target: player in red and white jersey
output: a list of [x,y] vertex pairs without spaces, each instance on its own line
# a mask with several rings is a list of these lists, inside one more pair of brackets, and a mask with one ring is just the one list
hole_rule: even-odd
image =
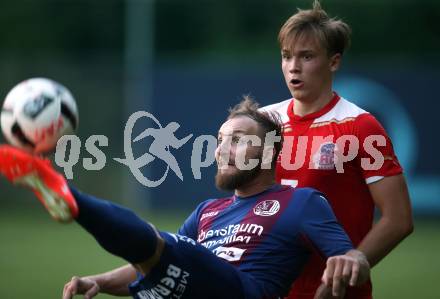
[[[300,10],[286,21],[279,33],[284,78],[293,98],[279,103],[264,107],[261,109],[279,112],[284,126],[284,146],[277,165],[277,178],[281,183],[299,187],[313,187],[327,195],[337,217],[352,240],[353,244],[366,255],[373,267],[413,230],[410,201],[402,169],[394,153],[391,142],[382,126],[372,115],[336,94],[332,87],[334,74],[339,67],[344,50],[348,47],[351,31],[348,25],[340,20],[330,18],[316,0],[311,10]],[[324,261],[319,255],[315,254],[293,286],[288,298],[295,299],[315,298],[332,298],[330,293],[321,283],[321,273],[325,265]],[[371,284],[367,284],[359,289],[348,288],[344,298],[349,299],[373,298]],[[375,206],[380,212],[380,217],[373,227],[373,216]]]

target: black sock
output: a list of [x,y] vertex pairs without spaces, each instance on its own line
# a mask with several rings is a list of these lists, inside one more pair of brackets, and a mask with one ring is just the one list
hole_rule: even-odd
[[152,226],[140,218],[132,211],[119,205],[82,193],[70,186],[70,189],[76,200],[79,210],[79,215],[75,220],[86,230],[93,236],[104,249],[113,254],[120,257],[133,264],[144,262],[154,254],[157,243],[157,236],[155,231]]

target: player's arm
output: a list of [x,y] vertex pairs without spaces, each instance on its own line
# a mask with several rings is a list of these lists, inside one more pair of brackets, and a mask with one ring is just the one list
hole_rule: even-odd
[[[331,291],[334,296],[343,296],[346,285],[357,286],[363,284],[369,277],[370,271],[370,267],[366,257],[361,251],[353,249],[353,246],[349,238],[337,220],[329,204],[324,195],[320,193],[307,188],[295,192],[299,198],[299,192],[303,193],[305,199],[301,213],[301,232],[312,244],[320,253],[327,257],[326,268],[323,274],[322,279],[324,286]],[[317,291],[317,298],[325,298],[324,296],[320,296]]]
[[71,299],[74,295],[83,294],[85,299],[89,299],[94,297],[99,293],[104,293],[116,296],[130,296],[128,285],[136,279],[136,269],[131,265],[127,265],[108,272],[96,275],[84,277],[74,277],[64,286],[63,293],[63,299]]
[[[369,232],[360,243],[358,249],[365,253],[372,267],[383,258],[401,241],[413,231],[413,225],[411,208],[407,185],[390,139],[381,124],[370,114],[365,114],[357,119],[357,133],[361,140],[363,145],[360,150],[360,158],[364,160],[370,160],[371,162],[378,157],[372,158],[375,153],[383,158],[381,165],[378,169],[368,167],[361,164],[364,177],[367,181],[370,192],[375,205],[380,210],[380,218]],[[378,137],[382,138],[384,142],[371,143],[369,147],[366,143],[367,138]]]
[[401,241],[413,231],[413,225],[410,201],[406,182],[404,176],[402,174],[393,176],[387,177],[368,185],[374,202],[381,214],[379,219],[358,246],[358,249],[366,255],[371,266],[375,265],[383,258]]

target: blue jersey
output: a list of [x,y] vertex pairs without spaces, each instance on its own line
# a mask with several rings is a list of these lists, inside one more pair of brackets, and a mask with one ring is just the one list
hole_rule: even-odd
[[266,294],[285,294],[303,267],[312,251],[316,251],[326,257],[343,254],[354,247],[336,219],[324,195],[311,188],[294,189],[286,186],[277,185],[257,195],[245,198],[234,196],[226,198],[209,200],[199,205],[179,230],[179,234],[192,238],[221,258],[236,266],[240,270],[248,273],[261,284]]
[[147,277],[141,277],[129,287],[134,298],[170,298],[255,299],[265,299],[280,298],[286,295],[292,283],[299,274],[312,251],[316,251],[326,257],[343,254],[353,248],[351,242],[337,221],[326,199],[322,194],[311,188],[301,188],[295,189],[285,186],[276,185],[260,194],[245,198],[234,196],[226,198],[208,200],[199,205],[181,227],[178,235],[160,233],[167,243],[159,263]]

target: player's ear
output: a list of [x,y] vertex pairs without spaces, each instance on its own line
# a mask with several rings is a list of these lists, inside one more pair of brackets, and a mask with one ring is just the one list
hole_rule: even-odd
[[334,72],[338,70],[339,68],[342,56],[340,53],[336,53],[330,57],[330,68],[331,72]]

